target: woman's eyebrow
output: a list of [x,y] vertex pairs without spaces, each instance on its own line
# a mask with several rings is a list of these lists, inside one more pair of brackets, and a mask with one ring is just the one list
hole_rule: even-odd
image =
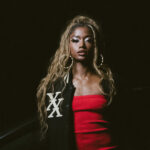
[[[82,36],[75,35],[71,37],[74,38],[75,37],[76,38],[80,38]],[[84,38],[88,37],[92,37],[92,35],[88,34],[90,35],[86,35]]]
[[74,36],[76,35],[72,36],[72,38],[76,37],[74,38],[80,38],[80,36]]

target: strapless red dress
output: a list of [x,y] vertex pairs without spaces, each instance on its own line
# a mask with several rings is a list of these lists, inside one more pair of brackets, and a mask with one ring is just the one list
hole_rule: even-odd
[[77,150],[113,150],[117,147],[111,145],[111,137],[108,131],[107,124],[109,123],[103,119],[103,108],[106,106],[107,102],[107,101],[103,95],[84,95],[82,96],[74,96],[72,104],[72,108],[74,113],[74,128],[75,136],[76,140]]

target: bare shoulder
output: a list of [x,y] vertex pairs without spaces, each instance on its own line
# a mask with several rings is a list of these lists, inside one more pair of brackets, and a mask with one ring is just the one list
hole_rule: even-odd
[[96,74],[92,74],[91,77],[91,82],[97,84],[99,84],[101,81],[101,77],[100,76]]

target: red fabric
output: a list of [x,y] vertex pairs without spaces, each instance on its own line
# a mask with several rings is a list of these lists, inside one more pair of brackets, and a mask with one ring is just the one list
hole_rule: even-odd
[[74,130],[76,138],[77,149],[80,150],[110,150],[115,148],[115,146],[110,146],[111,144],[111,138],[109,132],[108,134],[108,130],[107,126],[108,122],[103,119],[103,115],[102,112],[107,103],[107,101],[103,95],[85,95],[81,96],[74,96],[73,100],[72,107],[74,114]]

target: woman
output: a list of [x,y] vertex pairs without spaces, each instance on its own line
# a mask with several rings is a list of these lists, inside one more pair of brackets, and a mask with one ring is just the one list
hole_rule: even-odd
[[44,77],[38,88],[37,94],[38,104],[38,108],[39,118],[41,130],[41,139],[47,138],[47,145],[50,149],[55,150],[71,150],[75,149],[80,150],[98,150],[115,149],[115,146],[112,146],[111,139],[107,126],[108,122],[103,118],[103,114],[105,109],[111,102],[112,97],[114,94],[114,83],[111,72],[109,68],[103,65],[103,58],[102,56],[99,42],[101,42],[100,28],[93,19],[85,16],[77,16],[71,21],[62,35],[59,47],[56,52],[51,64],[48,69],[48,72],[45,78]]

